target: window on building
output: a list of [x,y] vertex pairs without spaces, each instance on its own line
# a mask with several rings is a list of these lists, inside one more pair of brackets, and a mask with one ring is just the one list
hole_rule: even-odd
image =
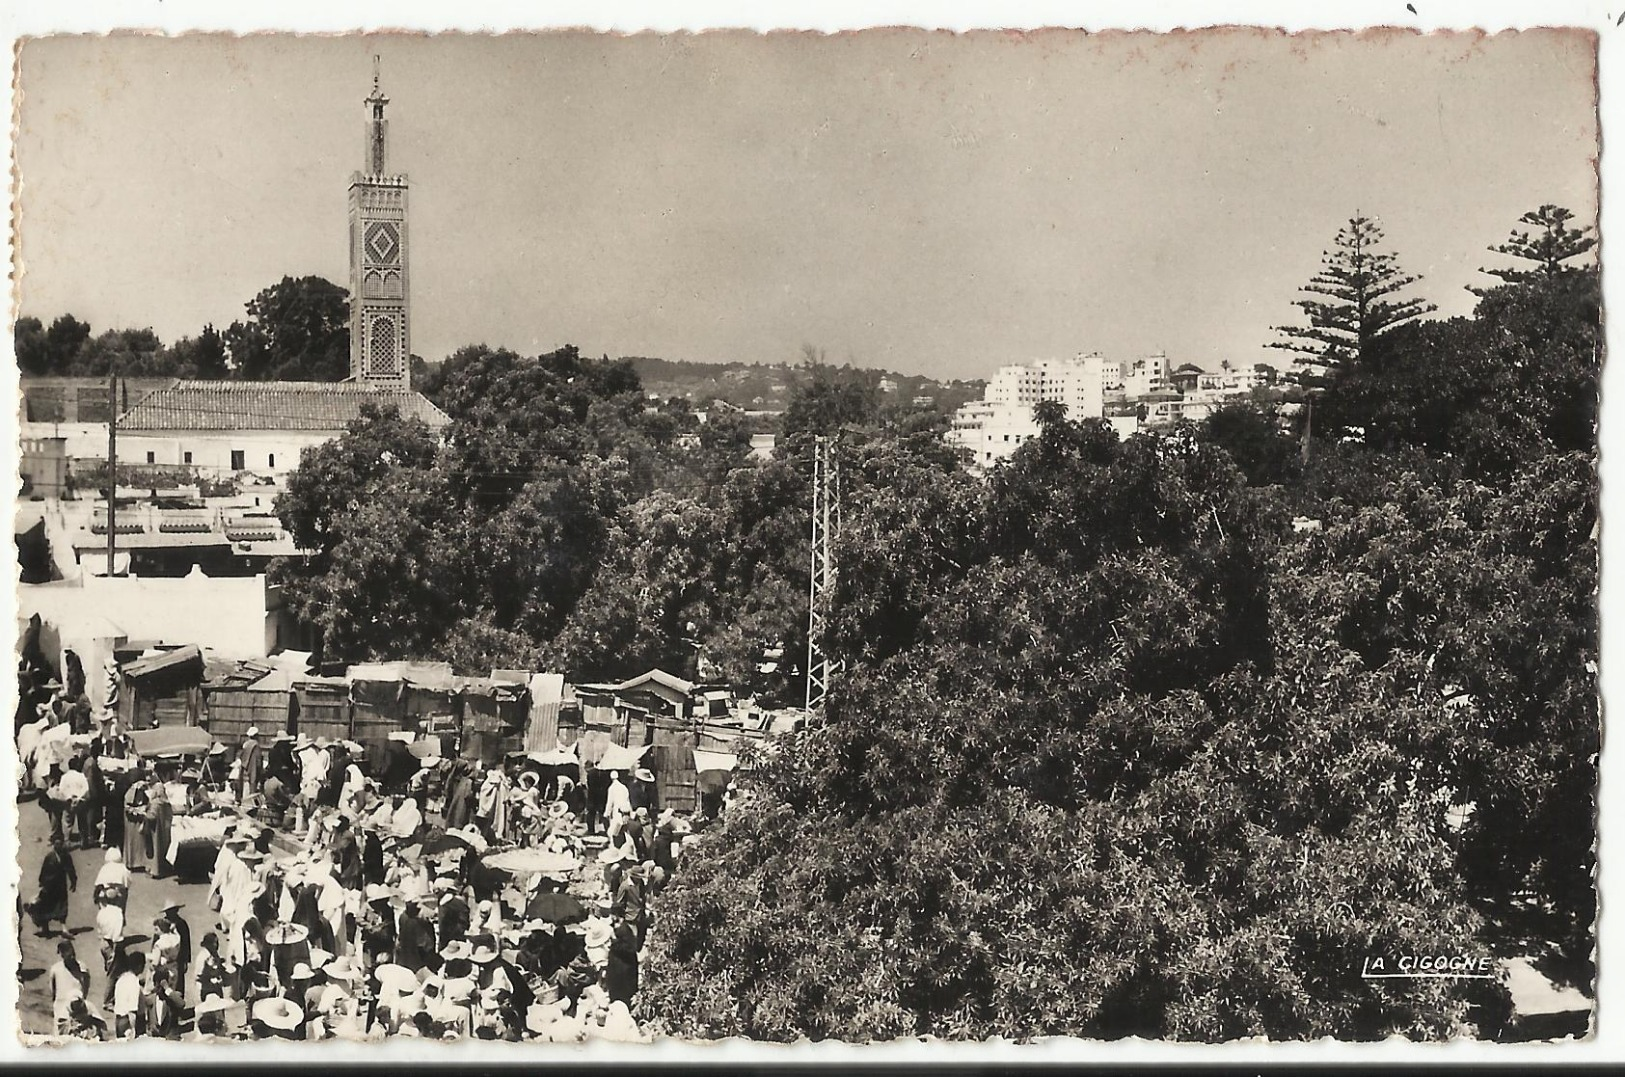
[[274,467],[276,462],[274,453],[270,453],[272,454],[268,454],[268,460],[267,467]]
[[242,470],[246,467],[245,450],[231,450],[230,457],[230,465],[232,470]]
[[183,452],[183,463],[190,465],[193,461],[193,454],[189,451]]
[[1004,441],[1008,443],[1011,439],[1011,435],[1007,433],[1004,436]]
[[146,454],[146,463],[151,464],[155,464],[155,452],[149,450]]

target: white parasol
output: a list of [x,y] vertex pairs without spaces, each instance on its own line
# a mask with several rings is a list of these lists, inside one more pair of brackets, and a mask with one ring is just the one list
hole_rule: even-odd
[[483,859],[487,865],[515,874],[568,874],[577,868],[580,862],[577,858],[566,853],[558,853],[536,848],[515,848],[486,855]]

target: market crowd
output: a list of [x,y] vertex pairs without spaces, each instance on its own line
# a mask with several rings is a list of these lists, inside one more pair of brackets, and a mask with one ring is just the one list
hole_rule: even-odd
[[[212,743],[205,753],[142,756],[111,708],[94,720],[88,702],[51,681],[31,720],[19,715],[18,742],[24,792],[48,818],[49,842],[26,913],[40,937],[60,937],[47,978],[58,1036],[86,1039],[410,1037],[518,1040],[644,1039],[630,1012],[656,897],[679,866],[683,848],[720,808],[713,800],[691,820],[659,807],[655,777],[639,763],[595,774],[566,757],[511,755],[489,765],[439,753],[439,741],[397,734],[384,746],[248,729],[237,744]],[[95,935],[81,944],[68,932],[69,893],[83,882],[93,888]],[[130,894],[142,887],[159,887],[160,911],[151,923],[129,923]],[[104,850],[94,879],[78,879],[72,850]],[[206,893],[184,914],[176,880],[207,878]],[[86,962],[101,962],[107,988],[92,998]]]

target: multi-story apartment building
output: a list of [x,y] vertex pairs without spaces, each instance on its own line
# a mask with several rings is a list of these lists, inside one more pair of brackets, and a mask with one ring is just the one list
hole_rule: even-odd
[[1028,364],[1014,364],[999,368],[985,390],[983,400],[964,404],[955,415],[950,439],[971,452],[976,466],[986,467],[1013,454],[1019,446],[1039,434],[1039,427],[1033,416],[1034,405],[1047,400],[1064,404],[1069,419],[1098,418],[1104,415],[1104,385],[1108,377],[1117,375],[1116,366],[1107,364],[1099,355],[1080,355],[1072,359],[1041,359]]

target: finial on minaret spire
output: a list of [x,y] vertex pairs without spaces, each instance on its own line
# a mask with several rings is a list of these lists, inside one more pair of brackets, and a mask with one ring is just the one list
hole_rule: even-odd
[[371,95],[364,102],[371,107],[371,121],[369,126],[367,172],[373,175],[383,175],[385,171],[387,125],[384,116],[384,107],[390,99],[381,92],[380,57],[376,53],[373,58],[373,82]]

